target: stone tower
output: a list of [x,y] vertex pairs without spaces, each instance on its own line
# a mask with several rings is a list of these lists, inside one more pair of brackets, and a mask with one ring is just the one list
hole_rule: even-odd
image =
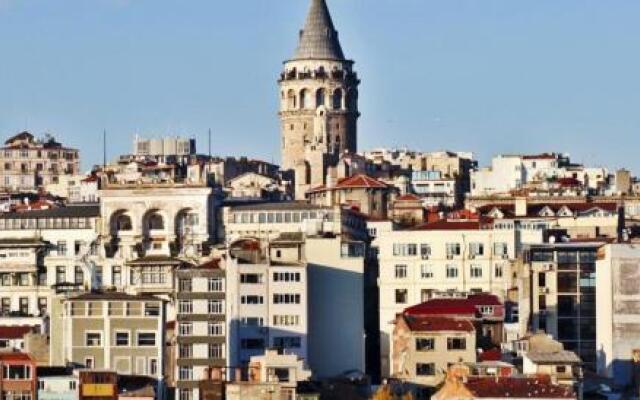
[[295,194],[297,199],[303,199],[305,192],[311,188],[325,184],[327,168],[337,163],[340,155],[346,152],[352,153],[357,151],[358,88],[359,82],[357,75],[353,70],[353,61],[345,58],[325,0],[311,0],[311,5],[304,27],[300,32],[299,43],[293,57],[284,63],[284,68],[279,81],[281,102],[279,115],[281,120],[282,140],[282,169],[295,171]]

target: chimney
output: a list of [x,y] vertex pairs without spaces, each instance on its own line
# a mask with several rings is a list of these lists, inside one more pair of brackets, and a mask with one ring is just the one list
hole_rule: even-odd
[[523,217],[527,215],[527,198],[525,197],[516,197],[515,200],[515,216],[518,217]]

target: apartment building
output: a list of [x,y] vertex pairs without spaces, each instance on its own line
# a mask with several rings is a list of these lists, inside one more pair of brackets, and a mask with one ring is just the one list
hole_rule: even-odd
[[192,156],[196,156],[196,143],[195,139],[189,138],[173,137],[151,138],[145,138],[135,135],[133,142],[133,157],[137,159],[142,159],[153,160],[160,163],[167,164],[173,164],[175,163],[186,164]]
[[0,353],[0,397],[4,400],[37,400],[37,377],[36,364],[32,357],[26,353],[16,352],[8,352],[6,353]]
[[6,191],[26,191],[33,190],[51,183],[57,183],[61,176],[68,175],[77,175],[79,171],[79,150],[66,147],[48,135],[43,139],[36,139],[31,133],[24,131],[6,140],[4,146],[0,147],[0,184]]
[[596,346],[596,281],[597,273],[596,264],[599,249],[604,242],[567,242],[547,243],[527,246],[524,256],[525,264],[519,288],[521,321],[530,320],[532,332],[544,331],[563,344],[564,349],[575,352],[584,363],[585,370],[596,371],[596,355],[599,350]]
[[373,318],[373,328],[365,331],[365,308],[370,309],[377,294],[376,285],[376,271],[370,262],[368,246],[370,241],[363,215],[341,207],[328,207],[296,202],[286,202],[228,207],[223,208],[222,218],[224,230],[219,237],[225,237],[228,245],[239,239],[256,237],[262,241],[273,240],[284,234],[301,233],[304,244],[301,259],[306,265],[308,280],[307,290],[308,314],[314,316],[308,320],[308,364],[316,377],[332,377],[349,370],[364,370],[379,362],[377,355],[364,356],[377,349],[377,319],[370,312],[366,318]]
[[225,372],[227,365],[227,340],[226,307],[225,303],[226,283],[225,271],[221,266],[221,260],[213,259],[198,266],[184,267],[177,270],[176,276],[177,322],[176,339],[177,343],[175,376],[176,388],[175,399],[180,400],[196,400],[202,398],[200,391],[200,382],[204,380],[210,370],[215,368]]
[[449,365],[460,362],[469,363],[476,363],[476,330],[473,322],[467,319],[458,319],[450,317],[436,316],[417,316],[398,314],[395,321],[393,335],[393,363],[391,376],[400,379],[404,382],[415,385],[416,398],[427,398],[428,392],[420,387],[434,387],[440,384],[445,378]]
[[635,366],[640,352],[640,338],[637,333],[640,328],[640,309],[638,305],[640,290],[640,249],[636,240],[629,243],[609,243],[602,246],[598,251],[598,259],[596,263],[596,275],[595,294],[597,366],[598,374],[612,379],[615,384],[622,387],[637,382],[640,377],[639,372]]
[[138,375],[151,377],[157,381],[159,393],[163,393],[164,356],[165,306],[164,301],[156,297],[140,295],[136,296],[115,292],[89,292],[62,299],[60,310],[56,309],[51,315],[51,365],[63,365],[73,363],[97,370],[111,370],[123,375]]
[[240,239],[230,244],[228,252],[227,272],[228,282],[227,300],[229,325],[229,359],[232,366],[247,366],[251,357],[261,355],[269,348],[276,348],[288,354],[293,354],[308,363],[308,290],[307,265],[302,259],[304,239],[301,233],[284,234],[268,243],[250,239]]
[[2,289],[0,296],[0,323],[4,325],[42,325],[42,318],[51,311],[50,304],[53,296],[57,293],[68,291],[88,290],[95,284],[99,285],[101,278],[101,268],[98,264],[99,248],[97,233],[99,210],[97,206],[89,205],[78,205],[38,210],[4,213],[0,215],[0,285]]
[[[139,176],[137,172],[130,176],[124,171],[104,177],[100,196],[100,215],[103,222],[100,232],[104,242],[103,273],[103,286],[135,294],[141,293],[159,295],[168,300],[174,289],[175,271],[182,266],[184,259],[199,260],[208,251],[213,231],[213,206],[212,189],[206,186],[206,179],[199,165],[190,166],[187,178],[175,182],[171,176],[162,176],[162,168],[153,167],[155,172]],[[169,318],[174,319],[173,307],[169,308]]]

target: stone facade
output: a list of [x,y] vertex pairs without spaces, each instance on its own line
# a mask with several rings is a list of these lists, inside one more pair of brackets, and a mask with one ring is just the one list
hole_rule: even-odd
[[351,153],[357,151],[357,120],[359,116],[357,101],[359,80],[353,69],[353,61],[345,59],[327,7],[324,0],[313,0],[305,26],[301,32],[299,45],[293,58],[284,63],[284,69],[279,80],[281,102],[279,115],[281,120],[282,140],[282,169],[295,171],[296,197],[302,200],[307,189],[324,184],[327,167],[336,164],[340,154],[347,152]]

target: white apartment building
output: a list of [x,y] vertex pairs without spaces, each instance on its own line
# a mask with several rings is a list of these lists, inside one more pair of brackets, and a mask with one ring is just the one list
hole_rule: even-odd
[[439,206],[454,207],[458,198],[458,183],[456,178],[443,176],[440,171],[416,171],[412,173],[411,186],[414,193],[422,198],[424,206],[429,207]]
[[640,309],[638,308],[640,291],[640,249],[637,242],[618,244],[606,244],[599,249],[596,264],[595,298],[596,306],[596,364],[598,374],[613,379],[615,385],[623,387],[634,383],[638,377],[635,362],[640,354],[640,338],[638,334],[640,327]]
[[480,168],[471,172],[471,195],[476,196],[496,194],[507,194],[513,190],[521,189],[526,182],[526,171],[523,165],[521,156],[513,155],[501,155],[493,158],[490,167]]
[[[213,230],[213,202],[212,189],[206,186],[203,176],[201,179],[186,180],[182,182],[166,181],[123,182],[115,180],[103,181],[103,186],[100,192],[100,212],[103,223],[100,232],[104,242],[103,276],[102,285],[135,294],[142,293],[159,295],[168,300],[173,291],[175,272],[186,260],[197,264],[208,246]],[[168,312],[170,320],[174,317],[172,304]]]
[[370,224],[376,237],[373,243],[379,253],[379,298],[382,369],[383,376],[388,376],[393,322],[397,314],[407,307],[427,301],[436,292],[489,292],[504,298],[512,283],[512,265],[517,256],[523,240],[541,242],[544,225],[493,224],[469,220],[445,221],[427,224],[412,230],[395,230],[390,223]]
[[177,271],[176,278],[177,318],[176,337],[177,345],[174,378],[176,385],[175,399],[180,400],[193,400],[201,398],[199,382],[208,376],[208,371],[213,368],[222,370],[227,366],[226,359],[226,337],[227,333],[225,295],[226,287],[225,272],[220,264],[222,260],[214,259],[201,265],[182,268]]
[[[375,278],[369,275],[374,271],[368,267],[366,258],[369,238],[365,221],[361,214],[339,207],[327,207],[295,202],[287,202],[225,207],[222,214],[224,229],[220,234],[228,244],[246,237],[258,238],[262,241],[274,240],[282,235],[295,234],[301,235],[304,246],[300,259],[306,266],[308,278],[307,292],[308,314],[313,317],[308,320],[308,364],[316,378],[333,377],[349,370],[365,371],[365,348],[368,336],[365,331],[365,307],[371,300],[369,296],[375,289]],[[373,331],[369,337],[375,336]]]
[[148,139],[135,135],[133,143],[133,155],[137,158],[149,158],[161,163],[166,163],[185,162],[189,157],[196,154],[196,143],[195,139],[176,137],[168,137]]
[[61,292],[91,289],[101,278],[98,263],[99,248],[97,234],[99,210],[97,206],[79,205],[40,210],[8,213],[0,214],[0,285],[2,289],[0,295],[1,325],[10,325],[24,323],[31,325],[41,325],[42,317],[50,313],[51,296]]
[[306,362],[308,361],[308,290],[307,265],[301,259],[304,242],[301,234],[284,234],[280,237],[268,243],[250,239],[240,239],[230,244],[228,252],[226,273],[228,278],[227,295],[227,311],[230,329],[228,337],[229,343],[229,360],[231,365],[246,367],[252,357],[265,354],[266,349],[277,348],[288,354],[293,354]]

